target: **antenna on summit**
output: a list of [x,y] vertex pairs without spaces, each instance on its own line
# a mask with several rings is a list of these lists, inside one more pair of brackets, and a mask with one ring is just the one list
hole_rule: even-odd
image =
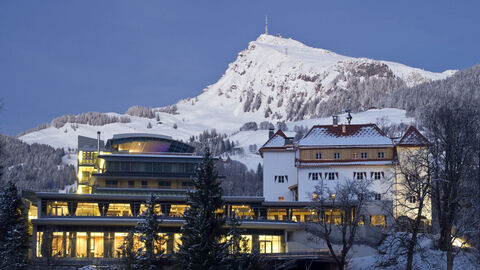
[[268,16],[265,16],[265,34],[268,35]]

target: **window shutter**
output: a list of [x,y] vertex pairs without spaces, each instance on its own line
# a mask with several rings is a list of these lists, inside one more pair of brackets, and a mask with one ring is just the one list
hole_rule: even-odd
[[335,172],[335,179],[338,179],[338,172]]
[[319,179],[322,179],[322,173],[318,173]]
[[328,173],[326,172],[325,171],[324,178],[327,179]]
[[279,176],[275,176],[274,182],[277,182],[277,177]]
[[384,172],[381,172],[381,175],[383,179],[384,177]]
[[357,173],[355,172],[353,172],[353,178],[356,179],[356,177]]
[[308,173],[308,179],[311,180],[312,173]]
[[369,178],[373,178],[374,172],[371,172],[371,177]]
[[285,175],[285,179],[287,183],[288,181],[288,175]]
[[367,173],[365,172],[363,172],[363,173],[365,180],[367,177]]

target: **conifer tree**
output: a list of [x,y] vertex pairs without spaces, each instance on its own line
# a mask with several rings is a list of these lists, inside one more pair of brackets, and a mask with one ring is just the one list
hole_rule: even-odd
[[222,208],[224,203],[221,197],[222,193],[220,185],[217,181],[217,174],[209,149],[206,149],[203,160],[197,169],[196,176],[193,180],[194,184],[195,190],[189,193],[189,209],[184,213],[185,223],[181,230],[182,234],[182,244],[177,255],[177,264],[178,268],[187,269],[219,269],[225,266],[228,255],[228,244],[220,242],[225,235],[222,227],[225,223],[225,219],[215,213],[216,210]]
[[143,248],[140,249],[137,254],[138,266],[142,269],[158,269],[159,260],[164,251],[159,248],[161,244],[165,239],[159,235],[161,222],[159,219],[159,214],[155,211],[155,207],[158,202],[157,198],[152,194],[149,198],[146,203],[146,209],[141,216],[143,219],[134,229],[137,234],[139,234],[139,241],[143,244]]
[[29,242],[28,226],[27,213],[25,207],[16,187],[12,182],[9,182],[0,195],[0,265],[0,269],[23,269],[26,267],[28,254]]

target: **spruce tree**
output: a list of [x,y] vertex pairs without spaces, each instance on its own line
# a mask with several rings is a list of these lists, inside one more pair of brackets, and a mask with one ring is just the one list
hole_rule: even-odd
[[16,186],[11,182],[9,182],[0,195],[0,265],[0,269],[24,269],[27,263],[29,243],[28,225],[27,212],[23,202],[19,195]]
[[182,236],[181,238],[182,244],[177,255],[177,267],[183,269],[219,269],[225,266],[228,255],[228,244],[220,242],[225,235],[222,227],[225,223],[225,219],[214,212],[225,205],[221,197],[222,191],[219,183],[217,180],[217,174],[209,149],[206,149],[203,159],[196,171],[196,176],[193,180],[195,189],[188,194],[190,207],[184,212],[185,225],[181,228]]
[[157,198],[152,194],[146,202],[146,209],[141,216],[143,218],[134,229],[135,233],[139,234],[139,241],[143,243],[143,247],[137,253],[138,266],[142,269],[158,269],[160,257],[165,251],[160,249],[161,243],[166,239],[159,235],[161,222],[159,219],[159,214],[155,211],[155,207],[158,202]]

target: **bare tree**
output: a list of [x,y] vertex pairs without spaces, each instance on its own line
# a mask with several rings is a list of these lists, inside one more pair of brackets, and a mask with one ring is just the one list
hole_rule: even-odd
[[476,136],[480,130],[478,105],[468,99],[460,100],[456,98],[451,98],[445,104],[432,108],[431,112],[423,119],[432,143],[431,151],[433,162],[432,198],[436,215],[436,221],[439,229],[440,237],[439,243],[440,249],[447,252],[447,269],[453,269],[454,255],[453,243],[457,237],[462,237],[464,225],[462,215],[465,209],[464,202],[469,199],[468,192],[464,192],[466,187],[471,186],[477,177],[475,160],[478,155],[478,142]]
[[425,147],[419,148],[420,147],[402,149],[398,146],[398,154],[399,164],[397,167],[395,186],[395,214],[397,225],[403,231],[407,233],[402,242],[405,243],[407,254],[406,270],[412,269],[414,252],[417,243],[419,233],[425,230],[429,223],[425,223],[429,218],[431,221],[431,179],[429,153]]
[[[314,195],[314,208],[319,214],[319,218],[318,223],[313,222],[307,224],[306,230],[316,239],[325,241],[332,257],[338,265],[338,269],[343,270],[347,262],[347,256],[353,245],[359,224],[363,222],[363,216],[366,214],[364,209],[367,201],[372,195],[368,188],[369,182],[366,180],[359,181],[348,179],[341,183],[337,184],[333,190],[323,188],[317,185]],[[341,243],[341,250],[337,251],[333,245],[337,243]],[[336,236],[339,232],[340,236]]]

